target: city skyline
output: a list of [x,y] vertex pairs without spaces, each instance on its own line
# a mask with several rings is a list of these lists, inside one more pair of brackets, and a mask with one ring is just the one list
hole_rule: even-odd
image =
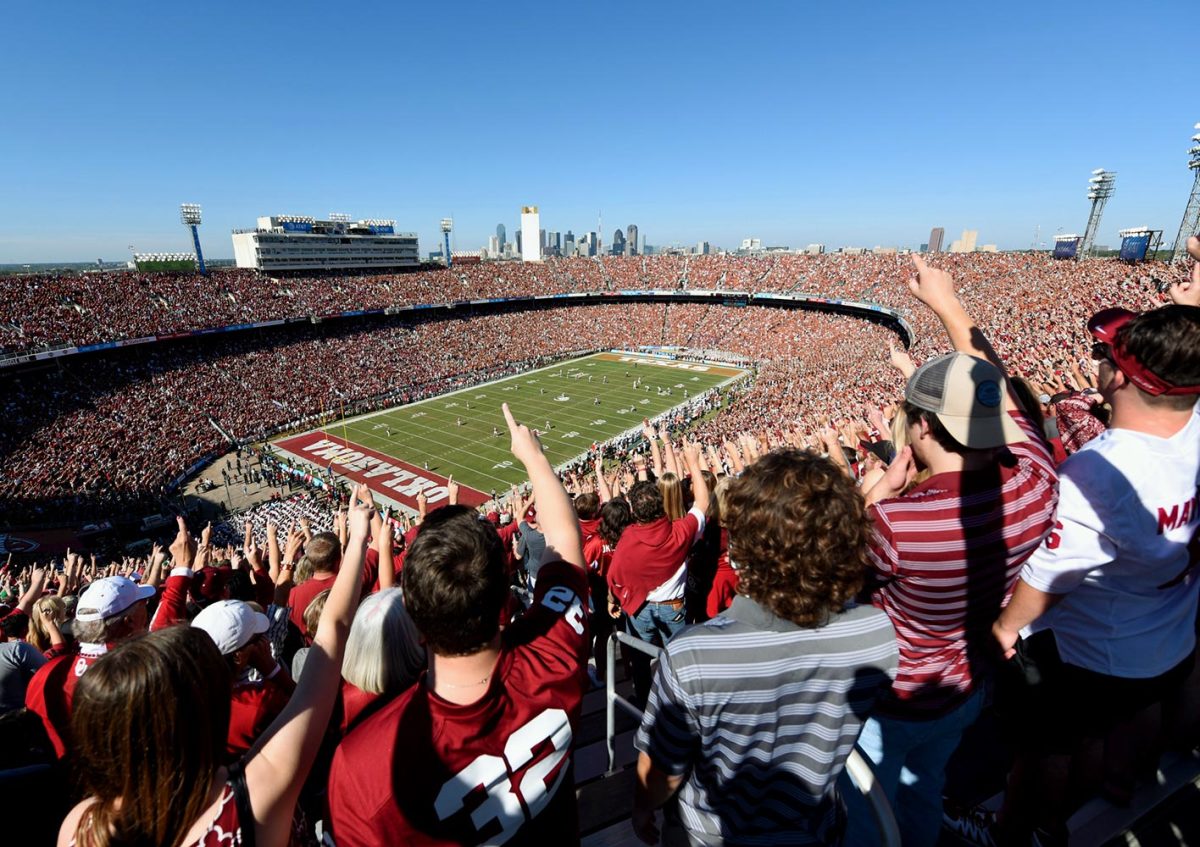
[[[424,254],[440,243],[439,220],[453,217],[455,250],[486,246],[498,220],[511,230],[519,206],[536,202],[553,231],[590,231],[601,208],[609,230],[633,221],[658,244],[737,246],[745,237],[798,248],[805,244],[919,247],[933,225],[953,234],[968,228],[1002,249],[1025,249],[1059,231],[1083,231],[1087,219],[1086,178],[1098,166],[1122,173],[1096,241],[1115,244],[1119,229],[1144,225],[1175,232],[1191,185],[1185,154],[1200,110],[1178,90],[1137,112],[1119,109],[1132,85],[1151,90],[1178,85],[1190,70],[1187,51],[1161,49],[1163,35],[1189,16],[1190,5],[1168,1],[1136,16],[1112,1],[1055,7],[1060,26],[1031,26],[1044,7],[1020,3],[984,8],[938,3],[917,17],[901,6],[874,8],[866,23],[853,9],[762,4],[746,14],[715,3],[616,4],[637,14],[637,27],[607,10],[581,9],[567,38],[546,4],[518,3],[503,17],[464,14],[455,22],[453,63],[443,39],[414,38],[404,51],[392,50],[395,33],[437,32],[443,14],[435,4],[378,8],[331,31],[324,5],[295,0],[283,29],[271,10],[216,0],[201,11],[137,2],[73,7],[65,17],[44,6],[21,4],[8,11],[2,68],[20,82],[6,97],[0,155],[11,164],[0,199],[0,263],[126,259],[130,245],[142,253],[190,250],[190,238],[175,217],[180,202],[201,204],[204,252],[216,260],[232,256],[231,232],[269,214],[324,215],[331,209],[397,221],[397,229],[417,232]],[[614,102],[548,96],[526,104],[497,94],[495,70],[521,60],[538,82],[573,91],[596,80],[636,95]],[[1089,109],[1066,109],[1055,91],[1075,77]],[[1120,21],[1121,48],[1098,54]],[[933,84],[942,95],[934,105],[920,97]]]

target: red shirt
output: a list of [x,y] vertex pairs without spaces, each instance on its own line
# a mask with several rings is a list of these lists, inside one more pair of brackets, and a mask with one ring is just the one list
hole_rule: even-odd
[[952,710],[975,689],[975,671],[988,661],[991,626],[1010,595],[1022,565],[1050,531],[1057,499],[1057,478],[1052,459],[1041,434],[1026,418],[1013,412],[1013,416],[1030,440],[1009,446],[988,469],[934,475],[903,496],[878,502],[869,509],[875,530],[869,552],[873,567],[886,582],[873,596],[874,604],[888,613],[897,632],[900,655],[898,674],[889,695],[880,702],[881,712],[900,717],[936,716]]
[[647,524],[633,524],[625,528],[614,552],[608,574],[608,580],[614,596],[626,614],[635,615],[645,603],[648,595],[672,577],[684,563],[697,536],[703,528],[694,509],[680,519],[671,521],[664,517]]
[[241,758],[265,731],[287,704],[296,685],[284,671],[280,671],[265,681],[235,685],[233,690],[227,746],[227,753],[231,762]]
[[707,598],[706,611],[709,618],[715,617],[730,606],[736,594],[739,581],[738,574],[731,566],[728,553],[728,531],[724,528],[720,529],[720,547],[714,579]]
[[563,562],[549,562],[540,569],[533,603],[526,615],[504,631],[503,646],[489,688],[481,699],[470,705],[451,704],[430,691],[422,679],[351,731],[335,753],[330,775],[328,800],[333,837],[338,847],[387,844],[446,845],[506,844],[510,847],[579,844],[577,810],[571,776],[570,752],[581,710],[588,641],[586,616],[587,592],[585,572]]
[[291,607],[290,620],[295,624],[299,631],[311,639],[316,633],[308,633],[303,620],[305,611],[317,595],[333,586],[336,573],[314,573],[310,578],[292,588],[288,602]]
[[30,680],[26,692],[26,707],[40,717],[57,756],[61,759],[66,755],[69,736],[71,709],[74,689],[83,673],[107,651],[107,647],[99,650],[96,645],[81,645],[81,652],[64,654],[50,660],[38,670]]

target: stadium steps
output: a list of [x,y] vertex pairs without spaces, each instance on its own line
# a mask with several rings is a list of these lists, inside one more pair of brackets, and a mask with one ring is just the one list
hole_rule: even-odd
[[[632,807],[635,773],[632,765],[637,760],[633,740],[637,725],[633,718],[618,711],[616,718],[617,733],[615,772],[607,776],[605,689],[592,689],[585,695],[574,756],[575,783],[583,847],[622,847],[640,844],[629,823]],[[623,662],[618,661],[616,671],[617,693],[627,698],[633,695],[632,682],[626,676]]]
[[[1169,753],[1163,756],[1153,783],[1139,787],[1129,808],[1121,808],[1099,798],[1093,798],[1080,807],[1068,820],[1069,847],[1181,847],[1185,845],[1200,845],[1200,750],[1186,753]],[[968,844],[945,829],[938,847],[957,847]],[[996,811],[1003,803],[1003,792],[998,792],[981,805]]]

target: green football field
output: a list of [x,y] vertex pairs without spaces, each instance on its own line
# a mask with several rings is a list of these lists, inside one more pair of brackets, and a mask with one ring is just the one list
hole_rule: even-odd
[[[333,423],[306,434],[277,440],[274,446],[322,468],[332,459],[334,473],[371,484],[380,478],[337,455],[337,447],[326,447],[327,454],[320,454],[320,440],[407,467],[431,478],[448,477],[480,493],[505,492],[511,484],[525,481],[524,471],[511,455],[500,403],[507,402],[518,421],[538,430],[545,451],[554,466],[565,463],[589,449],[593,442],[604,442],[713,388],[738,380],[746,371],[733,367],[658,359],[636,354],[600,353],[472,388],[446,394],[401,407]],[[394,497],[400,486],[386,483],[393,493],[378,487],[379,493]]]

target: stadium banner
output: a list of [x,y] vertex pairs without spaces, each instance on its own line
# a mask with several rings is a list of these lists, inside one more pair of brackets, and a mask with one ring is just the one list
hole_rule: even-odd
[[0,534],[0,556],[28,554],[64,554],[68,548],[79,549],[84,547],[77,532],[70,529],[56,529],[41,531],[20,531]]
[[[274,442],[273,446],[297,458],[355,483],[364,483],[374,491],[413,510],[417,509],[417,494],[423,492],[430,507],[442,504],[448,499],[447,478],[404,462],[323,430],[316,431]],[[479,506],[490,499],[488,494],[460,484],[459,503],[472,507]]]
[[132,339],[126,339],[115,342],[117,347],[126,347],[155,342],[158,340],[156,336],[151,336]]
[[394,235],[394,225],[369,225],[368,228],[372,234],[381,235]]
[[311,233],[313,229],[313,225],[307,222],[291,221],[284,221],[281,226],[285,232],[292,232]]
[[1065,260],[1066,259],[1075,259],[1081,238],[1071,238],[1069,239],[1056,240],[1052,256],[1055,259]]
[[1150,239],[1149,233],[1140,235],[1125,236],[1122,241],[1119,256],[1121,260],[1132,263],[1145,261]]
[[82,346],[75,349],[80,353],[92,352],[101,350],[114,349],[117,347],[117,342],[104,342],[100,343]]

